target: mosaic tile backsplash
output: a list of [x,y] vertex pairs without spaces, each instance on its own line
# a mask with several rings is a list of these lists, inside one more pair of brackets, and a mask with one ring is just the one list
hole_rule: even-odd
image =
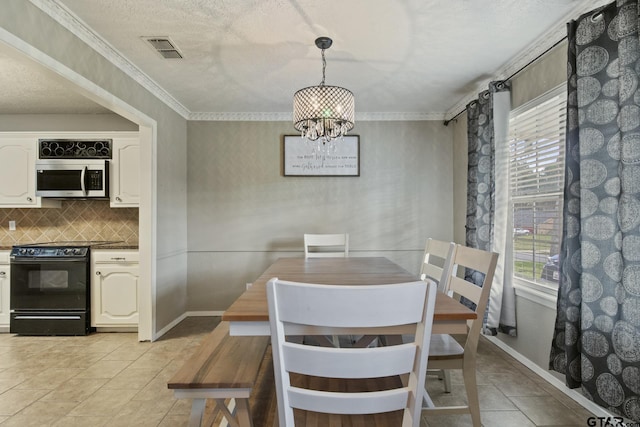
[[[138,221],[139,217],[137,208],[110,208],[108,200],[89,200],[67,201],[61,201],[61,208],[32,208],[0,209],[0,247],[8,247],[18,244],[58,241],[121,241],[128,245],[138,246]],[[16,231],[9,231],[9,221],[16,221]]]

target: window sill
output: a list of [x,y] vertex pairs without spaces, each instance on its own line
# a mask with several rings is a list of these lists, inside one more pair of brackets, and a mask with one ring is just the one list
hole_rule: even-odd
[[513,285],[515,290],[516,296],[523,298],[551,309],[555,310],[557,307],[557,288],[553,288],[527,281],[517,278],[513,278]]

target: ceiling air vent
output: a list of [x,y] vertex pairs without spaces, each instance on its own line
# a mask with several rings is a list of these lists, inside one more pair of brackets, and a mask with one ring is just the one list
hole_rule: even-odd
[[159,53],[163,58],[168,59],[179,59],[183,58],[182,54],[180,53],[178,49],[172,41],[167,37],[143,37],[152,47],[155,51]]

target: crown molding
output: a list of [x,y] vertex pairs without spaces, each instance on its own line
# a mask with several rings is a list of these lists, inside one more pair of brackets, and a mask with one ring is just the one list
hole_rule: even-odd
[[292,121],[292,113],[278,112],[198,112],[191,112],[186,119],[193,121]]
[[[193,121],[288,121],[292,121],[292,113],[286,112],[275,112],[271,113],[249,112],[193,112],[188,115],[187,119]],[[445,116],[445,112],[436,113],[398,112],[363,112],[361,113],[356,113],[356,121],[437,121],[444,120]]]
[[564,39],[566,36],[566,24],[584,13],[599,7],[611,1],[609,0],[586,0],[581,2],[573,8],[546,33],[536,40],[526,51],[515,57],[504,66],[496,71],[494,77],[484,80],[476,84],[474,89],[467,95],[461,99],[445,113],[445,119],[450,120],[465,110],[468,103],[477,98],[478,94],[487,89],[490,82],[493,81],[506,79],[525,67],[541,55],[547,50]]
[[431,113],[413,112],[367,112],[357,113],[356,111],[356,120],[363,121],[437,121],[444,120],[445,114],[444,112]]
[[31,3],[37,7],[96,51],[163,102],[181,116],[187,120],[190,111],[147,75],[122,55],[111,45],[97,34],[81,20],[64,6],[56,0],[30,0]]

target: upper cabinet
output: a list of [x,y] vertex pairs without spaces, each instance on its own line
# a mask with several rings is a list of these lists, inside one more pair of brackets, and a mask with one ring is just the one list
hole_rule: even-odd
[[103,138],[112,140],[112,148],[109,175],[109,192],[110,206],[114,208],[121,207],[138,207],[140,198],[140,148],[138,132],[93,132],[12,132],[0,133],[0,208],[20,208],[61,207],[61,201],[55,199],[36,197],[36,162],[38,158],[38,139],[62,139],[75,140]]
[[29,136],[6,136],[0,135],[0,208],[60,207],[59,201],[36,197],[35,171],[37,154],[37,137]]
[[110,189],[110,207],[138,207],[140,199],[140,151],[139,138],[135,137],[113,138],[113,154],[111,164]]

